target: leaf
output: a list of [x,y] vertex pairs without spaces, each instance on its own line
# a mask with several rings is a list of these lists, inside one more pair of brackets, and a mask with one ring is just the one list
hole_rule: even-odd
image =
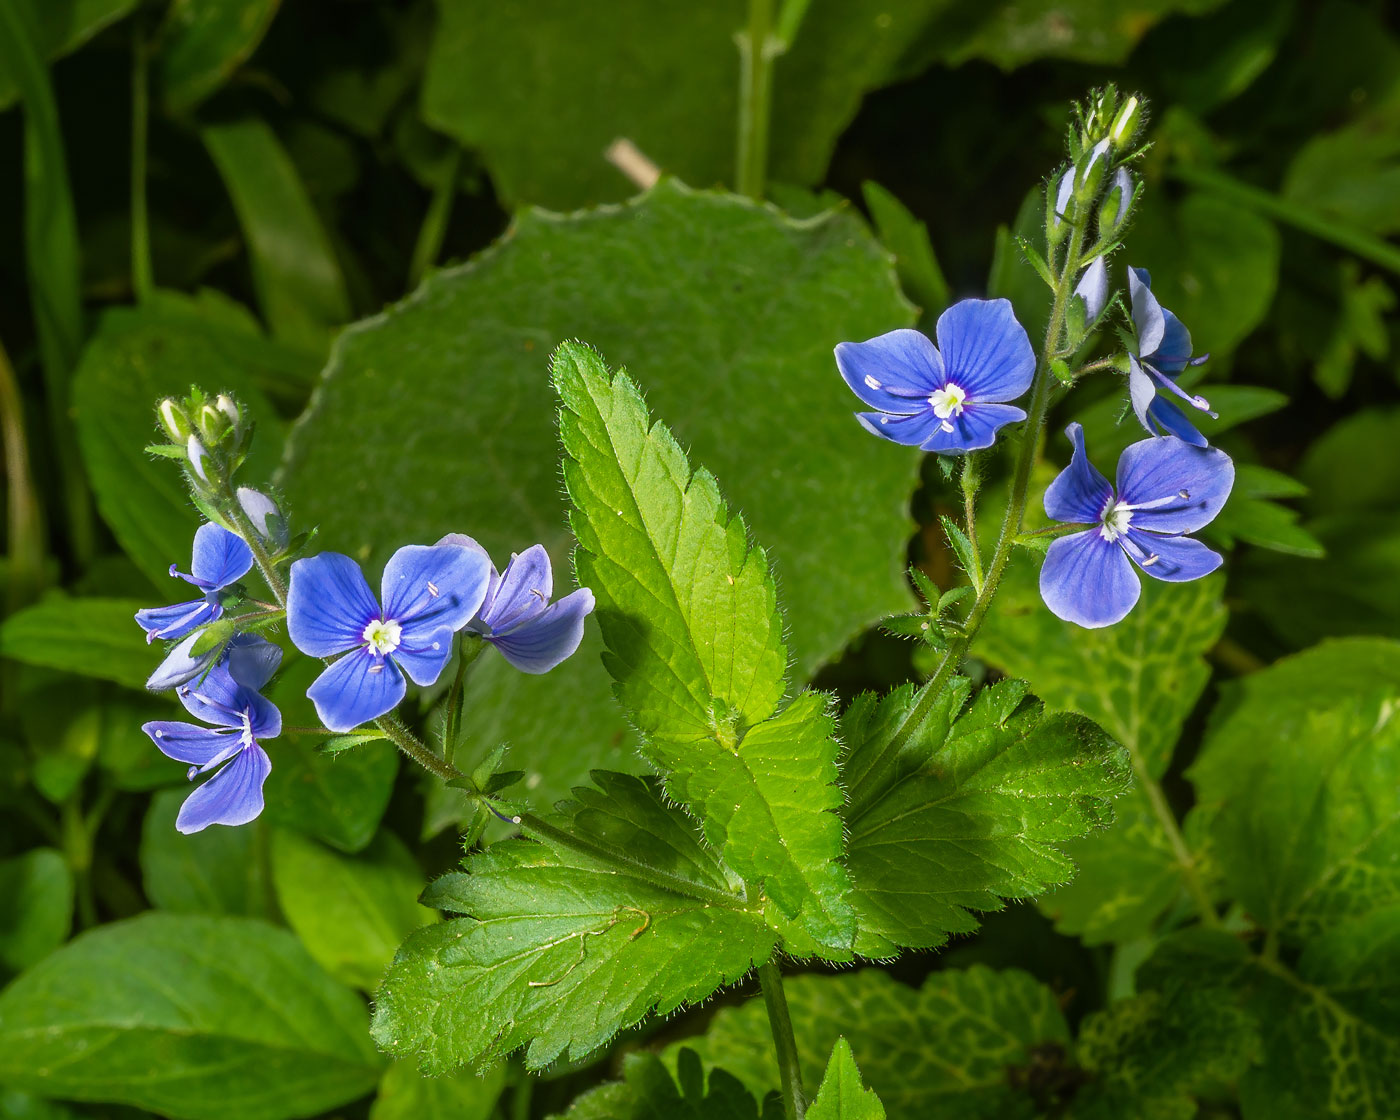
[[841,738],[850,748],[842,771],[850,798],[843,814],[848,835],[847,865],[855,885],[860,927],[856,947],[863,956],[892,956],[899,948],[941,945],[949,932],[971,932],[977,925],[969,910],[1000,910],[1003,897],[1030,898],[1072,877],[1075,867],[1057,845],[1101,827],[1112,819],[1112,799],[1124,790],[1128,774],[1127,756],[1097,727],[1079,716],[1045,715],[1039,702],[1027,696],[1024,682],[1006,681],[985,689],[965,708],[971,685],[965,678],[954,678],[918,731],[889,764],[880,762],[919,694],[909,685],[878,702],[869,693],[857,698],[842,718]]
[[1269,500],[1275,497],[1297,497],[1306,492],[1306,488],[1282,473],[1247,463],[1237,463],[1234,486],[1224,508],[1209,529],[1210,537],[1228,547],[1237,539],[1274,551],[1311,558],[1322,557],[1324,548],[1312,534],[1297,524],[1298,512]]
[[223,84],[253,52],[261,41],[278,9],[280,0],[173,0],[160,33],[158,60],[158,73],[167,107],[176,114],[190,111]]
[[835,1045],[817,1096],[807,1111],[808,1120],[885,1120],[885,1110],[874,1092],[864,1087],[849,1044],[845,1039],[841,1037]]
[[565,481],[573,507],[571,523],[580,545],[574,559],[580,582],[594,589],[600,628],[608,648],[604,661],[617,683],[617,695],[644,736],[642,750],[666,775],[667,791],[702,818],[707,838],[742,877],[759,883],[787,919],[804,914],[794,952],[810,952],[805,939],[838,951],[850,948],[855,922],[844,896],[850,884],[839,862],[842,851],[835,745],[825,697],[809,692],[775,715],[785,687],[786,655],[774,587],[762,549],[750,546],[742,519],[729,514],[713,477],[702,469],[694,472],[664,423],[652,423],[638,391],[624,372],[612,374],[598,355],[579,344],[564,343],[555,354],[552,373],[563,403],[560,419]]
[[136,611],[151,604],[115,599],[79,599],[55,594],[0,621],[0,655],[17,661],[111,681],[140,690],[159,660],[159,650],[149,647],[134,619]]
[[1315,514],[1361,513],[1400,508],[1400,463],[1386,453],[1400,437],[1400,409],[1368,408],[1338,421],[1310,444],[1296,473],[1308,490],[1306,505]]
[[622,1070],[625,1081],[607,1083],[577,1097],[562,1120],[759,1120],[759,1107],[754,1098],[737,1079],[723,1069],[711,1069],[707,1078],[698,1056],[691,1050],[682,1048],[677,1056],[675,1076],[656,1055],[645,1051],[628,1053],[624,1056]]
[[416,1058],[425,1073],[437,1074],[477,1060],[491,1061],[527,1043],[526,1065],[537,1069],[562,1056],[578,1060],[653,1011],[661,1015],[704,998],[767,958],[777,940],[739,892],[736,878],[703,843],[695,825],[664,801],[657,785],[630,776],[597,772],[597,788],[578,788],[539,842],[507,839],[467,858],[464,871],[439,879],[424,896],[425,904],[466,916],[419,930],[403,945],[378,993],[372,1031],[380,1047],[397,1056]]
[[278,829],[272,835],[272,877],[283,914],[312,957],[336,978],[368,992],[377,986],[400,943],[417,928],[436,920],[434,913],[416,902],[422,887],[422,874],[411,852],[391,833],[382,829],[373,841],[354,857],[337,854],[294,832]]
[[1312,136],[1292,158],[1280,194],[1284,199],[1301,203],[1383,237],[1400,231],[1400,207],[1395,200],[1400,191],[1400,98],[1392,97],[1337,130]]
[[868,180],[862,186],[863,197],[872,217],[882,243],[895,256],[897,272],[904,292],[921,307],[920,324],[926,330],[931,330],[939,313],[950,304],[950,289],[934,252],[926,224],[918,219],[892,194],[877,183]]
[[354,994],[331,981],[287,932],[251,919],[151,913],[91,930],[30,969],[0,994],[0,1082],[45,1095],[130,1105],[192,1120],[275,1120],[318,1113],[356,1099],[374,1087],[380,1063],[365,1033],[363,1004]]
[[[797,223],[741,199],[664,184],[629,206],[564,218],[527,210],[498,247],[465,266],[439,271],[408,301],[344,334],[315,402],[293,435],[283,476],[290,505],[307,524],[320,523],[322,545],[363,559],[369,568],[387,559],[392,545],[467,530],[501,562],[535,540],[549,547],[559,576],[569,548],[557,463],[558,443],[547,373],[547,351],[560,339],[583,335],[614,359],[640,361],[651,403],[694,457],[717,474],[753,532],[782,558],[776,575],[789,609],[787,646],[802,679],[841,649],[852,635],[911,602],[897,562],[912,531],[906,504],[915,482],[918,455],[870,438],[850,417],[857,404],[835,371],[830,349],[842,339],[863,338],[912,321],[885,254],[849,212]],[[614,743],[621,752],[631,740],[617,709],[595,690],[599,669],[578,655],[510,698],[480,691],[464,714],[465,732],[486,751],[504,739],[516,745],[518,764],[543,774],[536,797],[563,796]],[[561,730],[558,750],[536,702],[557,684],[561,697],[594,696]],[[367,430],[377,436],[358,451],[348,500],[345,447]],[[794,423],[773,424],[777,401]],[[582,745],[590,754],[576,763],[570,753]],[[448,447],[471,448],[471,454],[443,455]]]
[[1183,726],[1211,676],[1204,655],[1220,638],[1226,619],[1219,576],[1172,586],[1144,578],[1141,599],[1131,615],[1113,627],[1090,631],[1059,620],[1045,609],[1038,593],[1035,565],[1013,561],[1003,580],[998,603],[979,635],[978,654],[1006,673],[1026,677],[1031,688],[1052,708],[1077,711],[1093,720],[1127,749],[1137,775],[1139,787],[1117,805],[1117,820],[1108,830],[1067,844],[1064,853],[1083,868],[1080,876],[1039,903],[1061,932],[1082,936],[1091,944],[1142,936],[1182,889],[1183,869],[1141,784],[1144,778],[1155,780],[1166,771]]
[[[204,519],[194,508],[180,470],[172,463],[152,459],[141,450],[156,434],[156,406],[162,397],[187,394],[193,381],[211,393],[227,392],[235,396],[258,425],[244,470],[246,479],[261,479],[270,474],[281,453],[281,435],[273,407],[256,385],[259,377],[305,377],[305,361],[260,337],[203,319],[165,302],[160,309],[115,309],[104,314],[75,374],[74,401],[79,444],[101,514],[125,552],[172,602],[189,597],[187,585],[169,579],[170,563],[188,564],[192,535]],[[159,660],[152,649],[147,674]]]
[[1224,990],[1180,988],[1168,995],[1151,990],[1087,1016],[1081,1026],[1076,1046],[1078,1059],[1094,1076],[1076,1092],[1069,1115],[1075,1120],[1117,1120],[1129,1116],[1143,1120],[1175,1120],[1197,1116],[1195,1095],[1223,1083],[1234,1083],[1257,1058],[1261,1044],[1253,1018],[1232,1004],[1230,992]]
[[1200,756],[1189,771],[1203,812],[1216,809],[1210,826],[1222,870],[1233,892],[1258,924],[1293,941],[1322,933],[1341,916],[1355,917],[1400,904],[1400,722],[1394,719],[1400,694],[1400,642],[1350,639],[1328,642],[1228,684],[1210,724]]
[[35,848],[0,862],[0,896],[6,903],[0,910],[0,975],[18,972],[36,963],[68,940],[73,910],[73,876],[61,853],[52,848]]
[[[52,61],[76,50],[111,23],[119,20],[136,6],[136,0],[16,0],[15,6],[28,8],[34,31],[34,47],[42,58]],[[20,96],[12,72],[7,68],[0,68],[0,109],[6,108]]]
[[[1053,993],[1026,972],[978,967],[934,972],[919,989],[908,988],[877,968],[829,976],[803,975],[784,980],[802,1070],[821,1069],[838,1038],[846,1038],[871,1090],[877,1093],[891,1120],[1027,1120],[1040,1114],[1025,1087],[1026,1069],[1063,1063],[1070,1036]],[[740,1007],[720,1009],[705,1035],[669,1046],[662,1058],[673,1065],[679,1046],[694,1048],[705,1063],[729,1070],[758,1097],[781,1084],[763,1000],[753,998]]]
[[496,1104],[505,1088],[508,1068],[505,1063],[498,1064],[482,1075],[466,1071],[439,1078],[429,1078],[420,1074],[412,1062],[400,1061],[391,1065],[381,1081],[368,1120],[490,1120],[497,1115]]
[[341,270],[321,222],[289,157],[268,125],[253,117],[230,123],[205,126],[199,133],[223,180],[243,228],[259,304],[274,337],[318,355],[324,352],[332,328],[350,319],[350,302]]
[[143,824],[139,856],[145,893],[153,905],[162,910],[181,913],[223,914],[270,918],[274,915],[272,888],[266,870],[266,826],[262,821],[239,828],[209,828],[186,836],[176,831],[175,822],[180,806],[191,790],[163,790],[152,799]]

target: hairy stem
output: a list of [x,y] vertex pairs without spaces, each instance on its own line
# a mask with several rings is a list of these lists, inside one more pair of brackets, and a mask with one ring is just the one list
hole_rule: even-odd
[[802,1120],[806,1111],[806,1103],[794,1033],[783,986],[781,972],[775,959],[771,958],[757,969],[774,1040],[780,1073],[782,1100],[785,1120]]
[[778,41],[773,37],[772,0],[749,0],[749,26],[735,36],[740,55],[741,79],[739,104],[736,188],[739,193],[760,201],[764,194],[767,169],[771,110],[773,61],[779,51]]
[[980,589],[983,581],[983,574],[980,549],[976,529],[976,501],[981,479],[980,467],[973,453],[968,453],[963,459],[960,482],[964,501],[964,529],[971,547],[971,558],[974,571],[968,573],[972,580],[975,588]]

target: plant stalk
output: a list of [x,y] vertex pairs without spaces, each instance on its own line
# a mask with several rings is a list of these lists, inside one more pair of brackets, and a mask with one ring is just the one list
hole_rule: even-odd
[[771,113],[773,60],[780,51],[780,43],[773,35],[773,0],[750,0],[748,27],[736,35],[741,64],[736,173],[736,190],[757,201],[763,200],[766,181]]
[[0,441],[3,441],[8,513],[7,533],[9,564],[6,611],[12,612],[33,599],[43,589],[45,548],[43,514],[31,469],[22,395],[4,348],[0,345]]
[[785,1120],[802,1120],[807,1110],[794,1032],[784,991],[780,969],[775,958],[771,958],[757,969],[774,1040],[780,1073],[782,1100]]
[[436,184],[416,242],[411,260],[408,281],[409,289],[416,288],[440,255],[452,209],[462,157],[462,148],[455,143],[443,169],[443,178]]
[[153,267],[150,243],[147,198],[147,163],[149,112],[148,53],[144,34],[138,18],[133,36],[130,213],[131,233],[131,263],[133,292],[138,303],[148,303],[154,289]]

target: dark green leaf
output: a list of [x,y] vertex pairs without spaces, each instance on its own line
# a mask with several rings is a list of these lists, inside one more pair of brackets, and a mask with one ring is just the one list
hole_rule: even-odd
[[167,106],[176,113],[190,111],[221,85],[256,49],[278,9],[279,0],[173,0],[162,29],[159,43],[158,72]]
[[73,876],[63,856],[53,849],[36,847],[18,856],[0,861],[0,897],[5,903],[0,909],[0,972],[7,975],[29,967],[63,944],[70,931],[73,908]]
[[[120,19],[136,6],[137,0],[14,0],[13,7],[29,9],[35,34],[35,47],[42,57],[51,61],[75,51],[109,24]],[[20,96],[13,73],[6,67],[0,70],[0,109],[7,107]]]
[[695,825],[664,801],[658,787],[630,776],[598,773],[599,789],[580,789],[553,823],[581,839],[567,844],[550,833],[539,842],[509,839],[467,858],[464,871],[438,880],[424,897],[425,904],[467,915],[418,931],[404,944],[376,998],[373,1034],[380,1046],[398,1056],[414,1056],[427,1073],[440,1073],[482,1058],[490,1060],[528,1043],[526,1064],[537,1069],[558,1057],[581,1058],[653,1011],[661,1014],[702,999],[767,958],[776,940],[759,913],[734,891],[735,878],[703,843]]
[[950,303],[950,290],[934,252],[925,223],[917,220],[895,196],[875,182],[867,182],[862,186],[863,196],[882,242],[895,257],[897,273],[905,293],[921,307],[920,324],[926,330],[931,330],[938,316]]
[[186,836],[176,831],[175,822],[180,807],[192,788],[162,791],[153,798],[144,820],[140,850],[140,862],[145,893],[155,907],[172,912],[236,915],[271,918],[274,912],[272,889],[266,870],[266,824],[259,822],[238,828],[212,827]]
[[153,604],[124,600],[70,598],[54,595],[7,618],[0,625],[0,657],[112,681],[139,690],[160,659],[160,648],[148,646],[134,616],[137,610]]
[[1367,409],[1352,415],[1332,426],[1310,445],[1298,470],[1299,479],[1308,487],[1307,506],[1316,514],[1366,513],[1400,508],[1400,458],[1390,453],[1400,440],[1400,409]]
[[75,1099],[128,1104],[191,1120],[279,1120],[322,1112],[365,1095],[377,1081],[380,1063],[366,1033],[363,1003],[324,974],[289,933],[252,919],[152,913],[92,930],[30,969],[0,994],[0,1080],[21,1089]]

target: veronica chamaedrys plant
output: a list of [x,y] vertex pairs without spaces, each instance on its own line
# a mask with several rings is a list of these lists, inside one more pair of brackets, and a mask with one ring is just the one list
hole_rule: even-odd
[[281,650],[259,635],[250,633],[237,633],[225,644],[216,642],[198,654],[193,651],[204,635],[203,630],[196,630],[172,647],[162,662],[146,681],[146,689],[157,692],[169,690],[202,677],[217,664],[227,664],[238,680],[245,666],[250,673],[254,666],[274,655],[280,660]]
[[490,585],[491,565],[483,553],[455,544],[403,546],[386,563],[381,584],[383,607],[377,602],[354,559],[331,551],[293,563],[286,607],[289,637],[301,652],[320,658],[346,654],[322,672],[307,692],[326,728],[343,733],[389,712],[402,701],[407,687],[406,676],[422,687],[435,683],[451,655],[454,633],[469,622],[481,605]]
[[1051,611],[1061,618],[1089,629],[1112,625],[1128,615],[1142,592],[1134,567],[1163,582],[1184,582],[1200,578],[1219,568],[1223,557],[1186,534],[1201,529],[1220,512],[1233,486],[1234,468],[1230,458],[1218,449],[1196,447],[1174,437],[1154,437],[1128,446],[1119,459],[1113,485],[1088,460],[1082,427],[1075,422],[1065,430],[1075,449],[1070,463],[1049,486],[1044,497],[1045,512],[1056,521],[1089,526],[1085,531],[1057,538],[1050,544],[1040,576],[1041,595]]
[[1025,410],[1005,403],[1021,396],[1029,389],[1037,361],[1025,331],[1016,319],[1009,300],[966,300],[957,303],[941,315],[936,324],[937,347],[919,331],[902,328],[861,343],[842,342],[835,349],[837,368],[855,395],[878,411],[855,414],[869,432],[894,442],[940,453],[957,453],[990,447],[1001,426],[1026,419]]
[[182,638],[197,628],[220,618],[225,610],[224,590],[246,575],[254,563],[252,551],[240,537],[217,524],[207,523],[196,532],[194,539],[191,572],[187,574],[179,572],[176,565],[171,564],[170,575],[193,585],[203,593],[200,598],[163,607],[144,609],[136,613],[135,620],[146,632],[148,642],[163,639],[173,640]]
[[481,605],[464,629],[492,644],[511,665],[523,672],[540,675],[554,668],[576,651],[583,637],[585,618],[593,611],[595,603],[592,590],[580,587],[556,602],[551,602],[553,591],[552,565],[547,550],[539,543],[512,557],[503,574],[498,572],[482,545],[464,534],[448,534],[438,544],[454,544],[477,551],[490,563],[490,584]]
[[280,710],[258,692],[270,680],[280,661],[280,651],[269,645],[277,654],[231,662],[242,678],[235,676],[229,665],[217,665],[198,683],[181,686],[176,693],[188,712],[212,727],[173,721],[149,721],[142,728],[161,752],[173,759],[190,764],[188,779],[216,769],[216,773],[185,800],[175,822],[180,833],[195,833],[213,824],[242,825],[258,817],[264,806],[262,787],[271,769],[271,761],[260,742],[281,734]]
[[1176,405],[1161,395],[1164,390],[1198,410],[1215,417],[1206,398],[1186,392],[1177,385],[1176,377],[1189,366],[1201,365],[1210,355],[1193,356],[1190,333],[1176,315],[1163,307],[1152,292],[1150,275],[1146,269],[1129,267],[1128,277],[1132,314],[1136,336],[1137,353],[1129,353],[1129,388],[1132,407],[1142,425],[1151,434],[1168,433],[1201,448],[1208,442]]

